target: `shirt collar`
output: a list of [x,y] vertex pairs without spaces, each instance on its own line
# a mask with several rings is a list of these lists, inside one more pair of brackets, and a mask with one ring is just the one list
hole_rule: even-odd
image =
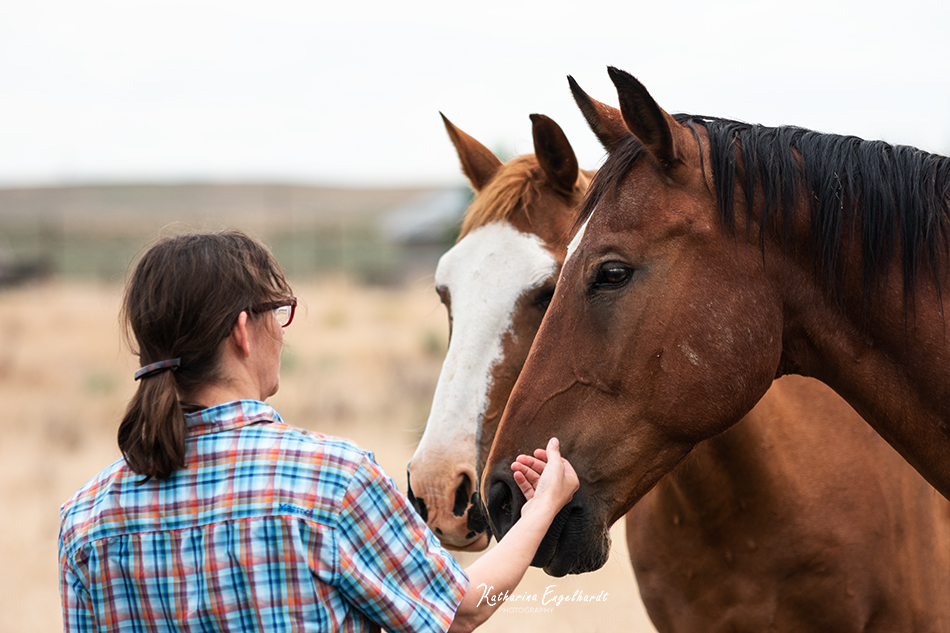
[[284,423],[275,409],[266,403],[255,400],[237,400],[210,407],[194,413],[185,414],[188,436],[197,436],[209,433],[236,429],[252,424],[276,422]]

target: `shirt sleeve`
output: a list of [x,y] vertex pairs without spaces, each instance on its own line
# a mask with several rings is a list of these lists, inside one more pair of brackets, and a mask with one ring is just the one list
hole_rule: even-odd
[[63,630],[67,633],[93,633],[96,629],[95,621],[88,593],[70,558],[66,552],[61,538],[59,544],[60,570],[60,587],[63,617]]
[[387,631],[413,632],[447,630],[468,587],[468,578],[453,557],[441,547],[438,541],[390,479],[368,454],[357,469],[344,497],[337,531],[340,589],[350,603]]

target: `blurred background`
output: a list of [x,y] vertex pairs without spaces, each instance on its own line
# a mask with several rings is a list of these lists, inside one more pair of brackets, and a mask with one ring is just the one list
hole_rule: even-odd
[[[446,317],[431,286],[435,264],[457,235],[459,218],[471,197],[438,112],[505,158],[532,151],[529,113],[547,113],[565,129],[583,168],[597,168],[604,155],[573,103],[565,76],[572,75],[594,99],[617,103],[605,67],[613,65],[635,74],[667,111],[715,115],[770,125],[790,124],[950,153],[950,5],[943,0],[752,2],[737,0],[674,3],[526,1],[354,3],[307,2],[41,0],[0,5],[0,518],[0,631],[44,631],[60,629],[56,550],[59,504],[116,456],[116,424],[132,391],[135,360],[123,345],[117,315],[122,282],[138,251],[159,235],[195,229],[241,228],[265,240],[287,270],[304,306],[287,337],[282,388],[272,402],[292,424],[354,439],[373,451],[403,490],[405,464],[421,434],[447,342]],[[485,630],[648,630],[624,552],[622,529],[615,534],[615,554],[603,571],[579,578],[553,580],[533,571],[524,587],[541,593],[554,582],[559,592],[611,593],[608,603],[563,605],[549,613],[503,613]]]

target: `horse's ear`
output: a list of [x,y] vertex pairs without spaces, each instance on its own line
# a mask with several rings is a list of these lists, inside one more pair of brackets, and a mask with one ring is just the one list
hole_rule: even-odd
[[495,175],[503,163],[492,152],[476,140],[455,126],[440,112],[447,131],[457,151],[461,164],[463,172],[470,182],[475,191],[481,191]]
[[574,99],[592,130],[603,146],[610,153],[619,142],[631,136],[631,131],[627,128],[620,111],[593,99],[582,90],[573,77],[567,76]]
[[569,194],[573,193],[577,181],[579,170],[576,156],[566,136],[558,124],[548,117],[540,114],[530,114],[536,158],[551,184],[562,193]]
[[630,74],[609,66],[608,72],[618,91],[621,113],[626,124],[629,129],[663,168],[668,172],[686,161],[685,151],[688,146],[688,132],[659,106],[639,81]]

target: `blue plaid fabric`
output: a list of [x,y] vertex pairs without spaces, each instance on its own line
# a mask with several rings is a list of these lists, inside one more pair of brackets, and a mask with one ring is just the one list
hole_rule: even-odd
[[375,631],[442,631],[448,628],[469,582],[463,571],[438,542],[371,455],[351,443],[287,426],[270,406],[258,401],[236,401],[188,415],[186,467],[165,480],[144,482],[120,460],[91,480],[62,506],[59,548],[65,631]]

